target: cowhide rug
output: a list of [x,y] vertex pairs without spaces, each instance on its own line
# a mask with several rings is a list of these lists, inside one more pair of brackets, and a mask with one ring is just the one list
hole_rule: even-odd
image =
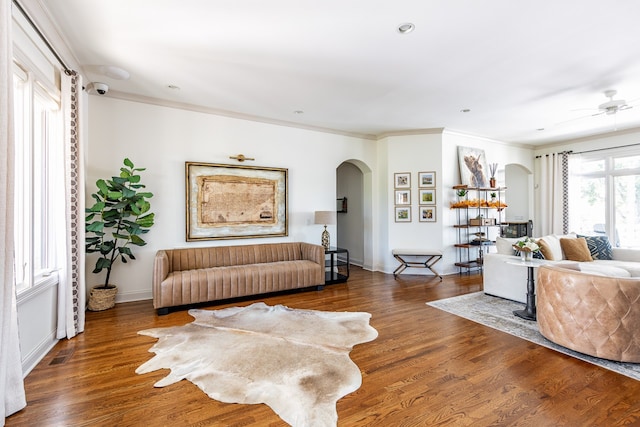
[[354,345],[374,340],[378,332],[369,325],[370,314],[362,312],[331,312],[291,309],[281,305],[269,306],[263,303],[256,303],[246,307],[237,307],[218,310],[190,310],[189,314],[196,318],[192,323],[182,326],[143,330],[138,333],[160,339],[149,351],[157,354],[137,369],[135,373],[142,374],[164,368],[172,370],[166,377],[156,383],[155,387],[164,387],[186,378],[204,391],[208,396],[221,402],[251,404],[264,403],[271,407],[284,421],[293,426],[335,426],[337,422],[336,402],[344,396],[358,389],[362,382],[360,370],[348,356]]

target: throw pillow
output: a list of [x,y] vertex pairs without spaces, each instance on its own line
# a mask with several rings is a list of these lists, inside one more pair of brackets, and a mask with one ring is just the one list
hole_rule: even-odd
[[586,239],[581,237],[582,238],[561,238],[560,243],[565,259],[581,262],[586,261],[593,261],[591,254],[587,245]]
[[537,242],[540,247],[540,252],[545,260],[560,260],[561,258],[556,259],[554,256],[553,251],[549,244],[544,238],[540,238]]
[[578,237],[584,237],[586,241],[592,257],[595,260],[613,260],[613,253],[611,245],[609,240],[606,235],[602,236],[588,236],[578,235]]
[[541,250],[545,260],[553,260],[558,261],[564,259],[563,255],[563,251],[560,242],[560,238],[575,238],[576,234],[570,233],[566,235],[548,235],[541,238],[546,245],[545,250]]
[[509,255],[514,255],[514,250],[513,245],[519,240],[516,238],[505,238],[498,236],[496,238],[496,249],[498,254]]

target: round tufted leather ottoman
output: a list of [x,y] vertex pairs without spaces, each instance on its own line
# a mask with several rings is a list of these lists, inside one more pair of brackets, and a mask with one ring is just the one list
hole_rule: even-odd
[[618,361],[640,363],[640,278],[618,278],[586,273],[556,266],[542,266],[538,269],[537,286],[537,320],[540,333],[552,342],[582,353],[601,358]]

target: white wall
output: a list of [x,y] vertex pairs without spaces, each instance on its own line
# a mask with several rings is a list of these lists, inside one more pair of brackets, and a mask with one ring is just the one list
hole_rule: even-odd
[[[147,246],[133,248],[137,260],[126,264],[117,264],[113,269],[111,282],[119,286],[118,302],[151,298],[151,276],[154,255],[158,249],[197,246],[225,245],[290,241],[302,241],[318,243],[320,230],[313,222],[313,211],[318,210],[334,210],[336,199],[336,168],[345,160],[354,159],[371,166],[374,175],[377,162],[375,141],[213,115],[92,95],[89,99],[89,116],[87,178],[87,204],[91,201],[89,194],[95,190],[95,180],[117,174],[124,158],[129,157],[136,166],[148,168],[142,175],[142,181],[155,196],[150,200],[157,223],[145,237]],[[232,164],[241,164],[228,158],[239,153],[257,159],[244,164],[288,169],[288,215],[289,237],[191,242],[185,241],[185,161]],[[87,288],[94,286],[105,278],[91,273],[95,258],[87,257]],[[372,213],[374,220],[379,208],[373,205]],[[330,233],[336,236],[336,226],[329,226]]]
[[[413,248],[442,250],[444,257],[435,267],[442,274],[457,273],[456,260],[456,233],[453,227],[456,222],[455,211],[450,210],[450,204],[454,199],[453,186],[460,184],[460,176],[458,164],[458,146],[474,147],[484,149],[489,163],[499,163],[498,185],[504,186],[504,163],[519,164],[531,170],[533,163],[533,153],[530,147],[513,146],[499,142],[449,131],[435,129],[430,133],[426,132],[418,135],[388,136],[380,140],[378,147],[380,204],[383,208],[380,218],[387,217],[388,228],[381,227],[380,243],[376,246],[381,262],[377,269],[390,274],[398,266],[398,262],[392,257],[391,252],[394,248]],[[437,221],[433,223],[420,222],[418,218],[418,172],[436,171],[436,209]],[[411,173],[411,197],[412,221],[408,223],[396,223],[394,217],[394,173],[407,172]],[[431,274],[426,269],[410,268],[405,274]]]
[[[387,192],[381,192],[385,213],[388,217],[388,234],[385,241],[381,241],[379,247],[383,264],[381,269],[389,274],[399,265],[390,252],[395,248],[413,248],[441,250],[443,246],[441,218],[443,208],[442,199],[443,184],[441,179],[442,155],[442,135],[440,131],[415,135],[389,136],[380,141],[386,149],[387,171],[382,184]],[[418,215],[418,172],[436,172],[436,222],[419,222]],[[394,177],[394,173],[411,173],[411,222],[395,222]],[[405,274],[426,274],[426,270],[410,268]]]

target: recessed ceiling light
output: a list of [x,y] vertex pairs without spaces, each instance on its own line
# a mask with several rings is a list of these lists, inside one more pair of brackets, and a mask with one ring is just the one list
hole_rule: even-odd
[[296,114],[302,114],[305,112],[302,110],[294,110],[293,113]]
[[544,128],[537,128],[537,131],[543,131],[546,129]]
[[465,113],[467,113],[471,111],[470,109],[461,109],[460,112]]
[[415,25],[411,23],[403,23],[398,26],[397,31],[401,34],[407,34],[411,32],[415,29]]
[[167,88],[174,90],[180,90],[180,87],[176,85],[170,84],[166,86],[168,87]]

